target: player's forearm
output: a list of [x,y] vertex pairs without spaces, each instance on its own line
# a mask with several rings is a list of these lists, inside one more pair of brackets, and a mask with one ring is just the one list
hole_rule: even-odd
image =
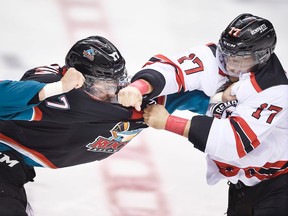
[[[205,152],[208,137],[213,118],[207,116],[203,116],[199,115],[200,116],[195,116],[190,120],[183,118],[172,116],[172,123],[173,124],[169,123],[169,118],[166,123],[165,130],[181,135],[187,138],[194,146],[194,147],[203,152]],[[167,124],[171,124],[168,126],[167,128]]]
[[172,132],[185,137],[188,138],[190,126],[191,124],[191,120],[190,120],[176,116],[170,115],[169,116],[166,122],[165,127],[164,129],[168,131]]
[[45,85],[43,89],[41,89],[38,95],[39,96],[39,100],[42,101],[49,97],[57,95],[68,92],[73,89],[76,88],[76,89],[81,87],[83,84],[85,80],[85,79],[82,73],[73,68],[69,68],[67,72],[65,74],[61,79],[61,80],[56,82],[50,83]]
[[58,82],[49,83],[44,86],[39,92],[38,94],[39,98],[39,101],[42,101],[49,97],[54,96],[60,94],[64,93],[63,92],[62,83],[62,81],[56,81]]
[[143,117],[146,124],[156,129],[164,129],[166,130],[177,134],[183,136],[187,138],[189,134],[190,124],[191,126],[191,121],[187,119],[172,115],[171,116],[167,110],[166,110],[164,106],[156,104],[147,107],[144,111]]
[[164,129],[166,130],[188,138],[189,141],[194,144],[195,148],[196,148],[204,152],[206,147],[207,140],[209,133],[213,120],[213,118],[211,117],[199,115],[193,116],[191,120],[171,115],[167,111],[164,106],[155,104],[156,105],[151,105],[147,107],[144,111],[143,117],[146,124],[156,129]]
[[153,90],[153,86],[147,81],[143,79],[138,79],[140,80],[137,80],[133,82],[128,86],[132,87],[136,87],[140,92],[142,96],[143,95],[151,93]]
[[191,120],[188,120],[184,130],[183,136],[187,138],[189,137],[189,133],[191,122]]

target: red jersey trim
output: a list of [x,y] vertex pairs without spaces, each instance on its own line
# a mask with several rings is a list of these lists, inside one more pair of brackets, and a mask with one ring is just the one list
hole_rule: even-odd
[[161,96],[157,98],[157,104],[164,105],[165,107],[166,103],[167,97],[166,95],[162,96]]
[[280,175],[288,173],[288,161],[278,161],[274,163],[267,162],[263,167],[249,167],[241,168],[225,163],[214,160],[213,160],[217,166],[219,170],[220,173],[227,177],[229,177],[236,176],[240,170],[244,170],[246,178],[250,178],[255,177],[260,180],[269,179],[276,177]]
[[137,111],[136,109],[133,109],[132,112],[131,120],[132,118],[133,120],[136,119],[142,119],[143,117],[143,113],[145,112],[141,111]]
[[44,167],[54,168],[58,168],[50,161],[42,154],[34,150],[28,148],[22,145],[16,141],[8,137],[1,133],[0,134],[0,141],[24,155],[28,157],[32,160],[38,163]]
[[33,106],[33,115],[32,120],[36,121],[40,121],[42,118],[43,114],[41,110],[40,111],[39,107],[35,106],[34,108]]
[[179,76],[176,76],[176,81],[178,85],[178,92],[180,92],[182,88],[182,85],[185,91],[186,89],[184,78],[184,76],[182,71],[181,68],[168,58],[163,55],[159,54],[154,56],[154,57],[160,60],[160,62],[165,64],[169,64],[175,67],[176,69],[177,75]]
[[256,80],[255,76],[256,75],[252,72],[251,71],[250,78],[252,85],[254,88],[258,93],[262,91],[261,87],[259,86]]
[[238,117],[229,117],[230,122],[235,138],[236,142],[236,146],[238,155],[240,158],[244,156],[251,151],[257,147],[260,143],[256,135],[243,118],[236,116]]
[[229,76],[226,74],[219,68],[218,73],[219,74],[222,76],[227,77]]

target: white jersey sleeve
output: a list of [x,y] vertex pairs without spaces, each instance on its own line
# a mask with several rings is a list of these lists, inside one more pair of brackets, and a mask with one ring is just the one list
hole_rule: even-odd
[[199,90],[203,91],[206,95],[211,96],[215,95],[217,89],[221,87],[228,79],[223,73],[219,72],[217,61],[215,61],[215,53],[211,50],[209,46],[204,45],[202,46],[194,47],[185,52],[172,57],[161,55],[156,55],[152,58],[153,62],[151,61],[147,63],[143,70],[147,69],[151,69],[156,71],[162,74],[165,79],[165,85],[161,92],[159,96],[166,95],[178,92],[182,90],[185,91]]

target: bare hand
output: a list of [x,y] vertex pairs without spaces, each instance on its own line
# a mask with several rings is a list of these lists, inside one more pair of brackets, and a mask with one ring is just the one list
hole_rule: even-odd
[[119,91],[118,96],[118,101],[122,106],[129,107],[134,107],[137,111],[141,111],[142,97],[142,95],[138,88],[131,86],[127,86]]
[[229,101],[235,100],[237,99],[236,96],[231,94],[231,90],[235,83],[232,84],[224,90],[223,94],[222,95],[222,101],[226,102]]
[[62,88],[64,93],[69,91],[75,88],[76,89],[81,88],[84,83],[85,79],[82,73],[81,73],[74,68],[69,68],[65,74],[62,78],[61,80],[62,84]]
[[144,115],[143,113],[144,120],[147,125],[156,129],[165,129],[166,122],[170,114],[168,112],[165,108],[164,106],[160,105],[156,104],[158,105],[153,104],[155,105],[151,105],[144,109]]

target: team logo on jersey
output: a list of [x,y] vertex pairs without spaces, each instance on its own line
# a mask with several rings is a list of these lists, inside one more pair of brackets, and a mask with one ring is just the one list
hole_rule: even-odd
[[95,60],[94,59],[95,53],[96,55],[96,50],[91,47],[89,48],[91,49],[85,50],[83,52],[83,56],[87,58],[91,61]]
[[238,103],[238,101],[236,100],[231,100],[233,101],[221,102],[220,102],[214,105],[210,108],[210,111],[214,118],[215,117],[221,119],[226,118],[232,114],[232,113],[235,109]]
[[119,151],[121,149],[130,141],[137,135],[141,132],[143,128],[141,129],[131,130],[129,131],[130,126],[130,122],[119,122],[110,130],[111,136],[107,138],[108,137],[99,136],[92,142],[85,146],[88,148],[88,151],[97,152],[101,152],[110,153],[112,154]]

